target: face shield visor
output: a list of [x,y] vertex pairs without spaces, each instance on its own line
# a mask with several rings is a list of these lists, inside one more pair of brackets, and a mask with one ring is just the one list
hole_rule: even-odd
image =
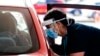
[[56,22],[66,19],[67,18],[63,18],[59,20],[55,20],[55,22],[52,17],[51,19],[44,21],[45,22],[41,24],[44,26],[46,26],[51,24],[53,26],[51,27],[46,29],[45,31],[48,37],[49,36],[51,38],[57,38],[58,36],[59,29],[58,31],[54,31],[55,26],[57,28]]

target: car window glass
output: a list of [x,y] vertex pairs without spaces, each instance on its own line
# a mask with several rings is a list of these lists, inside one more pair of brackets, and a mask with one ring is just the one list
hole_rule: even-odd
[[11,8],[13,9],[9,8],[3,8],[5,7],[1,8],[0,6],[0,53],[23,53],[29,51],[30,49],[35,52],[35,51],[39,49],[39,46],[36,31],[35,33],[35,28],[33,24],[32,19],[27,9],[17,9]]

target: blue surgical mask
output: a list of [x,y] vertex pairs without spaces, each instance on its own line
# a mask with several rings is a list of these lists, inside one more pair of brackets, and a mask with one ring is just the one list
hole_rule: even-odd
[[46,34],[50,37],[53,38],[57,38],[58,34],[59,33],[54,32],[52,28],[50,28],[46,30]]

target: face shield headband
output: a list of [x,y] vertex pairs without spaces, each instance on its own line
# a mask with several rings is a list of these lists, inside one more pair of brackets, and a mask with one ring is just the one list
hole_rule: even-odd
[[45,22],[41,24],[44,26],[49,25],[53,23],[55,23],[59,21],[61,21],[67,18],[64,18],[57,20],[54,21],[52,17],[51,19],[44,21]]

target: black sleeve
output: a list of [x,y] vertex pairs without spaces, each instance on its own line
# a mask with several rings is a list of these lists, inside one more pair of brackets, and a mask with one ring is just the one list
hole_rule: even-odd
[[64,50],[62,45],[52,45],[51,47],[53,51],[59,55],[64,55]]
[[100,56],[100,30],[95,28],[91,28],[90,38],[89,39],[86,51],[85,55],[88,56]]
[[54,38],[50,38],[48,35],[47,39],[50,46],[54,44]]
[[[92,50],[93,52],[90,53],[94,53],[96,50],[100,50],[100,48],[99,49],[97,48],[99,46],[100,47],[99,45],[100,45],[100,38],[99,37],[100,37],[100,30],[96,28],[90,27],[89,26],[85,26],[85,25],[79,25],[77,24],[77,25],[74,25],[74,27],[73,28],[71,27],[69,28],[68,33],[70,35],[68,36],[68,43],[67,43],[67,54],[70,54],[70,53],[83,52],[85,51],[86,52],[87,51],[87,46],[89,50]],[[98,53],[96,52],[96,53]],[[94,50],[93,49],[94,49]],[[89,51],[90,52],[90,51]],[[91,55],[90,56],[91,56]]]
[[79,36],[75,37],[74,36],[69,38],[68,37],[67,50],[67,54],[79,52],[81,52],[85,51],[85,48],[86,44],[85,46],[86,41],[85,43],[86,40],[85,37],[77,37]]

